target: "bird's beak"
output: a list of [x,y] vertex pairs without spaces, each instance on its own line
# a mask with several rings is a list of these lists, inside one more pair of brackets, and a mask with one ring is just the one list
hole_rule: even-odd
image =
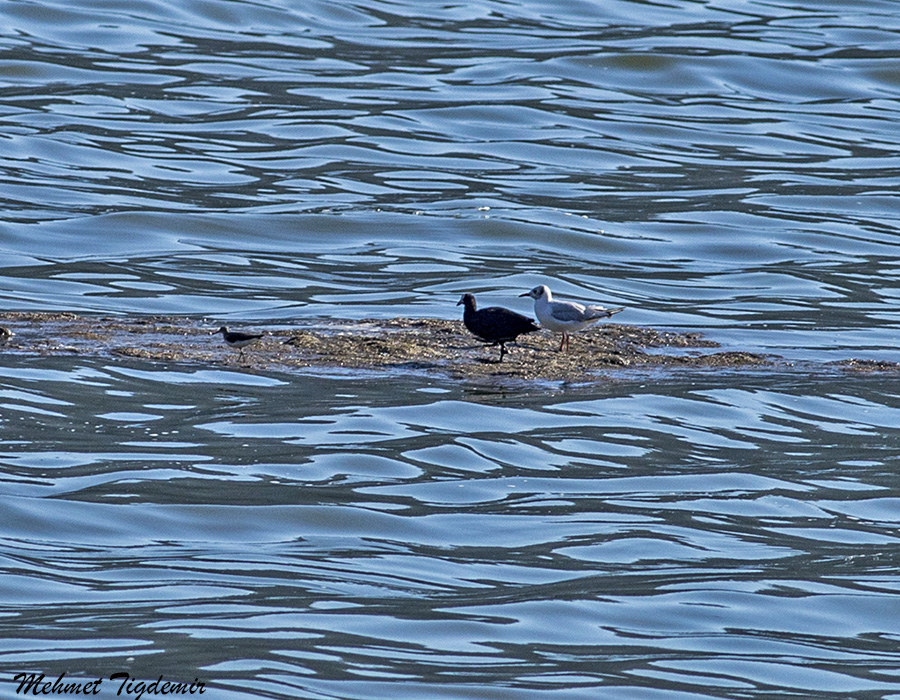
[[456,305],[458,306],[459,305],[463,304],[463,300],[461,298],[457,303]]
[[525,292],[527,293],[520,294],[519,297],[526,297],[530,296],[531,293],[529,292]]

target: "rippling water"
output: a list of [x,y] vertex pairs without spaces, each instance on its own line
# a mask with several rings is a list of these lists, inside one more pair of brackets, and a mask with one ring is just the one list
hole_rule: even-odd
[[[827,363],[853,357],[898,361],[899,19],[893,2],[496,2],[453,4],[193,0],[95,3],[0,1],[0,300],[5,310],[64,310],[84,314],[175,314],[257,328],[320,318],[457,317],[460,293],[530,312],[518,294],[541,282],[561,296],[628,306],[623,323],[703,332],[726,347],[782,355],[776,371],[615,373],[601,384],[480,386],[424,374],[262,373],[227,364],[195,366],[82,357],[31,357],[0,348],[0,664],[5,696],[16,697],[12,676],[25,671],[88,680],[124,670],[137,679],[204,680],[210,698],[772,698],[900,698],[898,641],[900,408],[897,374],[849,374]],[[99,697],[117,695],[108,679]]]

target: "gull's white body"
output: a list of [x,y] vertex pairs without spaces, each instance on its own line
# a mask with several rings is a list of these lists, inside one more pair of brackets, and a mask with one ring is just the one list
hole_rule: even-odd
[[545,285],[539,285],[530,291],[519,296],[529,296],[535,300],[534,307],[535,314],[542,327],[554,332],[562,333],[562,338],[560,350],[565,346],[568,351],[570,333],[579,331],[599,321],[623,310],[623,308],[607,309],[601,306],[584,304],[568,301],[555,301],[549,288]]

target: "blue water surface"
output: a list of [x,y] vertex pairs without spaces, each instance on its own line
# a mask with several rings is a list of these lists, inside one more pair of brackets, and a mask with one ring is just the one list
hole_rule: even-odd
[[463,3],[200,0],[79,2],[0,0],[0,302],[4,310],[138,318],[164,314],[253,329],[338,319],[458,318],[461,293],[530,313],[522,292],[544,282],[559,296],[627,307],[622,323],[702,333],[725,348],[780,356],[769,370],[614,371],[595,384],[475,384],[421,372],[262,372],[227,361],[199,366],[108,357],[23,355],[7,344],[0,353],[0,694],[16,698],[16,673],[104,681],[99,697],[117,696],[109,676],[122,670],[138,680],[204,681],[208,698],[460,698],[667,698],[900,698],[898,668],[900,399],[895,371],[850,372],[832,362],[856,358],[898,363],[898,16],[893,2],[487,0]]

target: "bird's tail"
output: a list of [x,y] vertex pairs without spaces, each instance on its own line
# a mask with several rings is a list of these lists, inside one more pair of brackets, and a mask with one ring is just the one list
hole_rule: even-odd
[[588,308],[591,313],[593,318],[607,318],[624,310],[626,307],[621,307],[610,309],[598,306],[589,306]]

